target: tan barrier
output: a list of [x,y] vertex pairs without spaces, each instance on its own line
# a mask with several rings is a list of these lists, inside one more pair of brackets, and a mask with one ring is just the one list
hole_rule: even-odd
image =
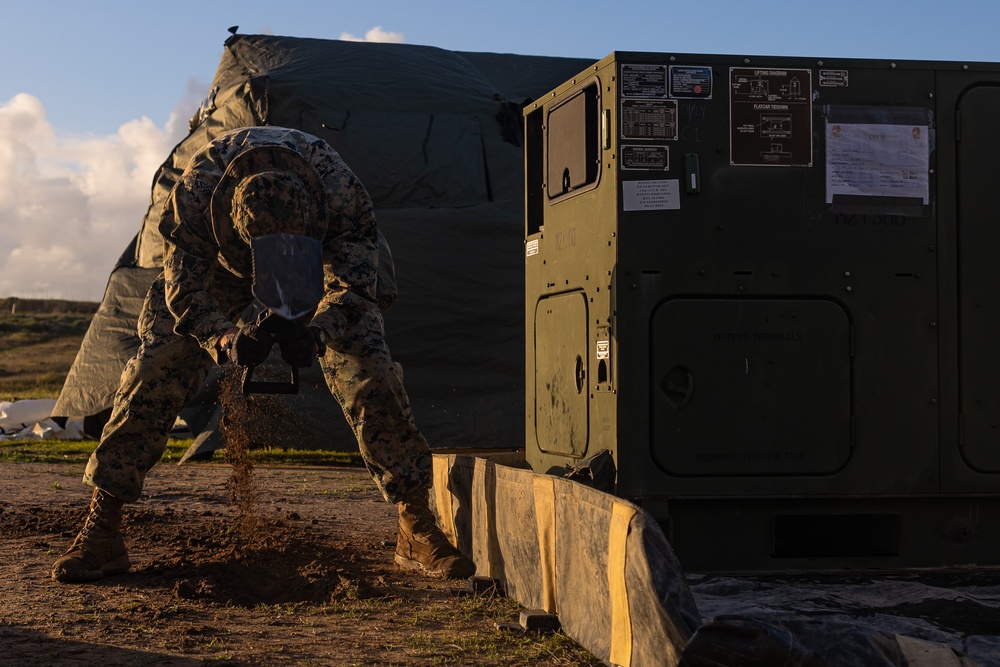
[[677,562],[658,525],[636,505],[573,481],[497,464],[481,457],[461,455],[434,455],[434,495],[443,528],[478,565],[478,575],[499,580],[506,594],[527,608],[557,613],[564,631],[600,659],[614,665],[678,665],[683,648],[702,620]]
[[[658,524],[635,504],[567,479],[534,473],[523,468],[523,458],[516,453],[500,455],[434,455],[434,497],[441,526],[454,543],[477,563],[477,575],[499,580],[505,593],[525,607],[557,614],[564,632],[606,664],[634,667],[778,667],[883,665],[887,667],[947,665],[976,667],[981,663],[960,657],[946,645],[901,636],[853,623],[787,615],[728,615],[702,619],[680,566]],[[978,652],[993,655],[992,644]]]

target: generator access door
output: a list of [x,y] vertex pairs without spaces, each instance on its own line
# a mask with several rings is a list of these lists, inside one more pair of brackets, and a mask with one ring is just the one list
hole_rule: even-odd
[[1000,278],[998,255],[1000,244],[1000,129],[997,124],[997,111],[1000,107],[1000,86],[980,85],[965,91],[958,103],[961,133],[957,149],[958,193],[958,269],[960,301],[959,314],[960,400],[961,404],[963,453],[966,461],[974,470],[995,473],[1000,472],[1000,408],[996,388],[1000,372],[1000,346],[997,341],[1000,330],[1000,306],[996,294]]
[[851,452],[851,371],[849,319],[841,306],[828,300],[677,298],[660,304],[651,319],[651,355],[652,457],[666,474],[681,476],[831,474],[846,464]]
[[536,306],[534,329],[535,344],[534,409],[535,431],[538,447],[541,451],[579,458],[586,453],[589,440],[589,396],[587,384],[589,372],[587,299],[583,291],[542,298]]

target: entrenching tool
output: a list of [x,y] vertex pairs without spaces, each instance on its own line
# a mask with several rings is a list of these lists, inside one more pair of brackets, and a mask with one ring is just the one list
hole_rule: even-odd
[[[252,239],[253,279],[252,291],[260,311],[256,325],[273,335],[312,316],[324,292],[322,245],[319,241],[305,236],[292,234],[273,234]],[[298,390],[298,368],[292,367],[289,382],[258,381],[252,378],[256,366],[246,366],[243,371],[242,390],[244,394],[260,393],[269,394],[296,394]]]
[[[257,314],[256,324],[273,334],[311,317],[324,293],[322,246],[319,241],[299,235],[279,234],[252,239],[251,245],[253,264],[253,303],[243,315],[243,322]],[[201,457],[225,446],[225,440],[219,437],[222,415],[219,406],[178,463]],[[255,365],[243,368],[242,393],[296,394],[298,390],[298,369],[292,367],[290,382],[254,381],[253,376]]]

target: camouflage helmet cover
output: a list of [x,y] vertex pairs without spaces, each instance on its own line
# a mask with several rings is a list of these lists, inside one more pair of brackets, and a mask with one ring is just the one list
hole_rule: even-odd
[[213,230],[220,249],[230,248],[235,243],[246,247],[254,237],[281,233],[300,234],[321,240],[327,228],[325,188],[317,170],[302,156],[295,151],[280,145],[265,145],[248,149],[235,157],[227,167],[212,197],[211,208]]

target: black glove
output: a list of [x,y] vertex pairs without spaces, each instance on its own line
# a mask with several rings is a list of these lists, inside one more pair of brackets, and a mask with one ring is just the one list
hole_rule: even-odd
[[270,333],[253,324],[248,324],[241,327],[233,338],[227,355],[230,361],[243,367],[255,366],[266,360],[274,343],[274,338]]
[[300,324],[294,324],[276,333],[274,337],[280,347],[282,359],[291,366],[298,368],[306,368],[310,366],[317,353],[317,341],[310,327]]

